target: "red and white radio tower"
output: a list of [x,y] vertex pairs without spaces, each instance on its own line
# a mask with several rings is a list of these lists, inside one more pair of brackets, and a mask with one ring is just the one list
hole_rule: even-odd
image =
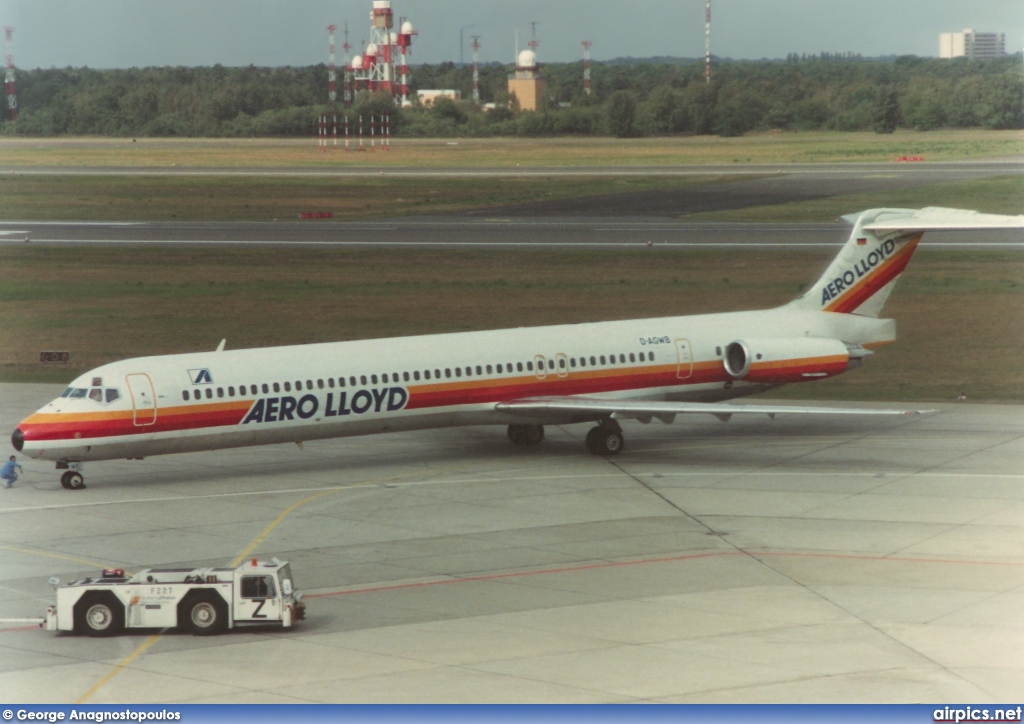
[[[390,0],[374,0],[371,15],[370,41],[361,54],[353,58],[351,63],[346,63],[346,72],[350,72],[356,87],[372,91],[386,91],[403,104],[408,104],[408,70],[407,57],[413,36],[418,34],[412,24],[404,20],[399,23],[398,33],[392,32],[394,21]],[[402,80],[396,83],[396,58],[401,55],[398,71]]]
[[329,53],[328,57],[329,61],[328,65],[329,81],[329,99],[332,104],[336,104],[337,100],[335,38],[334,33],[336,29],[336,25],[332,24],[326,27],[329,33]]
[[585,40],[581,42],[584,49],[583,72],[583,84],[584,92],[588,97],[591,93],[591,81],[590,58],[590,49],[593,41]]
[[401,78],[401,99],[400,103],[402,107],[410,104],[408,97],[408,77],[409,73],[407,61],[407,55],[412,42],[412,36],[419,34],[410,22],[402,18],[400,22],[400,31],[397,37],[397,43],[399,48],[401,59],[401,66],[400,70]]
[[350,59],[350,54],[351,46],[349,42],[348,22],[346,20],[344,28],[344,42],[342,46],[344,51],[344,68],[343,72],[344,76],[343,85],[343,104],[347,107],[351,105],[353,100],[352,95],[352,75]]
[[12,121],[17,119],[18,115],[18,109],[16,93],[15,74],[15,69],[13,57],[13,27],[5,27],[6,41],[5,82],[10,118]]
[[472,86],[472,97],[475,104],[480,104],[479,83],[479,48],[481,47],[479,43],[479,35],[473,35],[471,47],[473,50],[473,63]]
[[711,79],[711,0],[706,0],[705,46],[705,79],[706,83],[710,83]]

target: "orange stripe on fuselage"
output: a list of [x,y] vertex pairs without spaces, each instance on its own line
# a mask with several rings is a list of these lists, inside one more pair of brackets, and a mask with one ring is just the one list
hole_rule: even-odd
[[18,425],[27,441],[86,439],[144,434],[238,424],[252,405],[253,400],[240,400],[231,402],[158,408],[154,424],[136,425],[134,413],[131,409],[108,412],[35,413]]

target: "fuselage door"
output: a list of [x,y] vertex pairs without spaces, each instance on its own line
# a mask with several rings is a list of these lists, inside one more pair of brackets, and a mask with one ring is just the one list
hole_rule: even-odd
[[556,356],[556,370],[559,378],[566,378],[569,374],[569,367],[568,356],[564,353],[558,353]]
[[692,376],[693,366],[692,354],[690,344],[687,339],[676,339],[675,342],[677,353],[678,364],[677,371],[677,379],[688,379]]
[[535,375],[537,379],[544,380],[547,376],[547,363],[546,358],[542,355],[535,355],[534,361],[535,363]]
[[134,425],[139,426],[146,426],[155,424],[157,416],[157,408],[155,391],[150,377],[146,374],[130,374],[125,377],[131,395],[134,413]]

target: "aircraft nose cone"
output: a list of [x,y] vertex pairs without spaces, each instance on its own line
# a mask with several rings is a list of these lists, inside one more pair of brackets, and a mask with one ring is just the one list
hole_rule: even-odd
[[16,451],[21,452],[24,446],[24,433],[19,429],[21,428],[16,428],[12,435],[12,444]]

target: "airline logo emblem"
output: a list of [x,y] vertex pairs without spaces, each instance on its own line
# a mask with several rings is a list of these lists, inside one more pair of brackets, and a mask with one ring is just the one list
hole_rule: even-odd
[[189,375],[193,385],[198,385],[213,384],[211,373],[206,367],[202,369],[192,369],[188,370]]
[[[854,287],[857,282],[865,277],[876,267],[892,255],[897,247],[894,240],[888,239],[877,248],[869,252],[866,256],[855,263],[852,269],[847,270],[824,286],[822,292],[822,304],[824,305],[840,296],[846,291]],[[860,245],[860,238],[856,241]]]

